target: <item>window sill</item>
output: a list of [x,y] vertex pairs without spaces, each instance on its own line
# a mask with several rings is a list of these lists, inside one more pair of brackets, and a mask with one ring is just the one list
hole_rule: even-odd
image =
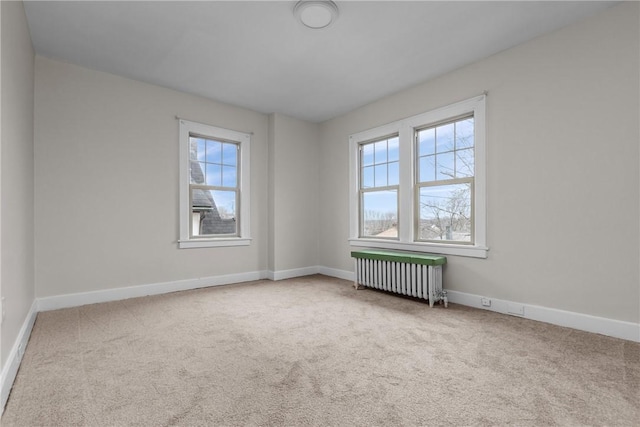
[[182,240],[178,242],[179,247],[180,249],[197,248],[220,247],[239,246],[248,246],[251,242],[251,238],[218,238],[214,239],[202,239]]
[[352,246],[391,249],[404,250],[418,252],[423,252],[470,257],[477,258],[486,258],[489,248],[480,246],[469,246],[449,244],[426,243],[418,242],[405,243],[396,241],[391,242],[374,239],[353,238],[348,240]]

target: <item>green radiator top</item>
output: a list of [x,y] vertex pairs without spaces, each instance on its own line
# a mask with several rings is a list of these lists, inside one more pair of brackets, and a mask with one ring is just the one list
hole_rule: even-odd
[[423,265],[432,266],[443,265],[447,263],[447,258],[444,256],[434,254],[407,252],[384,250],[360,250],[351,252],[351,257],[355,258],[394,262],[398,262]]

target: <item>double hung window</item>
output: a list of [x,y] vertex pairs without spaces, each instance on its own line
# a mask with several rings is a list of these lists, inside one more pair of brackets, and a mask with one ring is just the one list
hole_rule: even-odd
[[249,145],[251,135],[180,119],[180,248],[240,245],[249,244]]
[[469,244],[473,243],[473,219],[474,155],[474,116],[469,116],[434,126],[416,130],[416,149],[417,153],[416,192],[417,221],[416,240],[440,242],[444,241]]
[[409,250],[478,257],[486,257],[487,249],[486,244],[485,95],[352,135],[350,141],[351,188],[350,193],[351,245],[358,246],[405,249]]
[[365,237],[392,238],[398,238],[398,232],[399,156],[399,137],[395,135],[375,141],[367,142],[360,145],[360,169],[361,173],[360,182],[360,221],[361,227],[360,234]]

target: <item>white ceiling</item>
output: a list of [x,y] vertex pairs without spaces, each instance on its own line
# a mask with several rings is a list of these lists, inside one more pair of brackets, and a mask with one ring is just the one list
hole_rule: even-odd
[[616,3],[605,1],[501,2],[371,1],[336,1],[341,13],[334,24],[323,30],[308,29],[295,20],[292,12],[296,1],[122,2],[90,2],[27,1],[25,8],[35,50],[40,55],[202,96],[265,113],[276,112],[315,122],[324,121],[386,96],[594,14]]

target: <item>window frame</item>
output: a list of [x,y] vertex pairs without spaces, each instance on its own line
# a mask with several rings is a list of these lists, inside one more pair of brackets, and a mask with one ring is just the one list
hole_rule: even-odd
[[[489,249],[486,245],[487,212],[486,193],[486,95],[481,95],[378,127],[349,135],[350,195],[350,245],[357,246],[417,251],[482,258],[486,258]],[[417,177],[417,157],[416,139],[418,131],[438,124],[453,121],[466,115],[474,115],[474,172],[471,197],[473,214],[472,229],[473,243],[465,242],[455,243],[447,240],[442,243],[417,239],[417,224],[419,216],[417,196],[420,187]],[[393,240],[370,237],[360,237],[360,172],[359,146],[366,141],[378,140],[392,134],[399,134],[400,170],[398,220],[398,240]]]
[[[178,244],[179,248],[195,248],[229,246],[244,246],[251,244],[250,229],[250,144],[251,138],[250,134],[204,124],[179,118],[179,211],[180,227]],[[237,177],[236,234],[192,236],[192,213],[191,204],[193,188],[215,189],[219,187],[198,184],[191,184],[190,137],[198,137],[228,143],[234,143],[238,145],[237,163],[238,173]],[[226,188],[220,187],[224,191],[230,191]]]

